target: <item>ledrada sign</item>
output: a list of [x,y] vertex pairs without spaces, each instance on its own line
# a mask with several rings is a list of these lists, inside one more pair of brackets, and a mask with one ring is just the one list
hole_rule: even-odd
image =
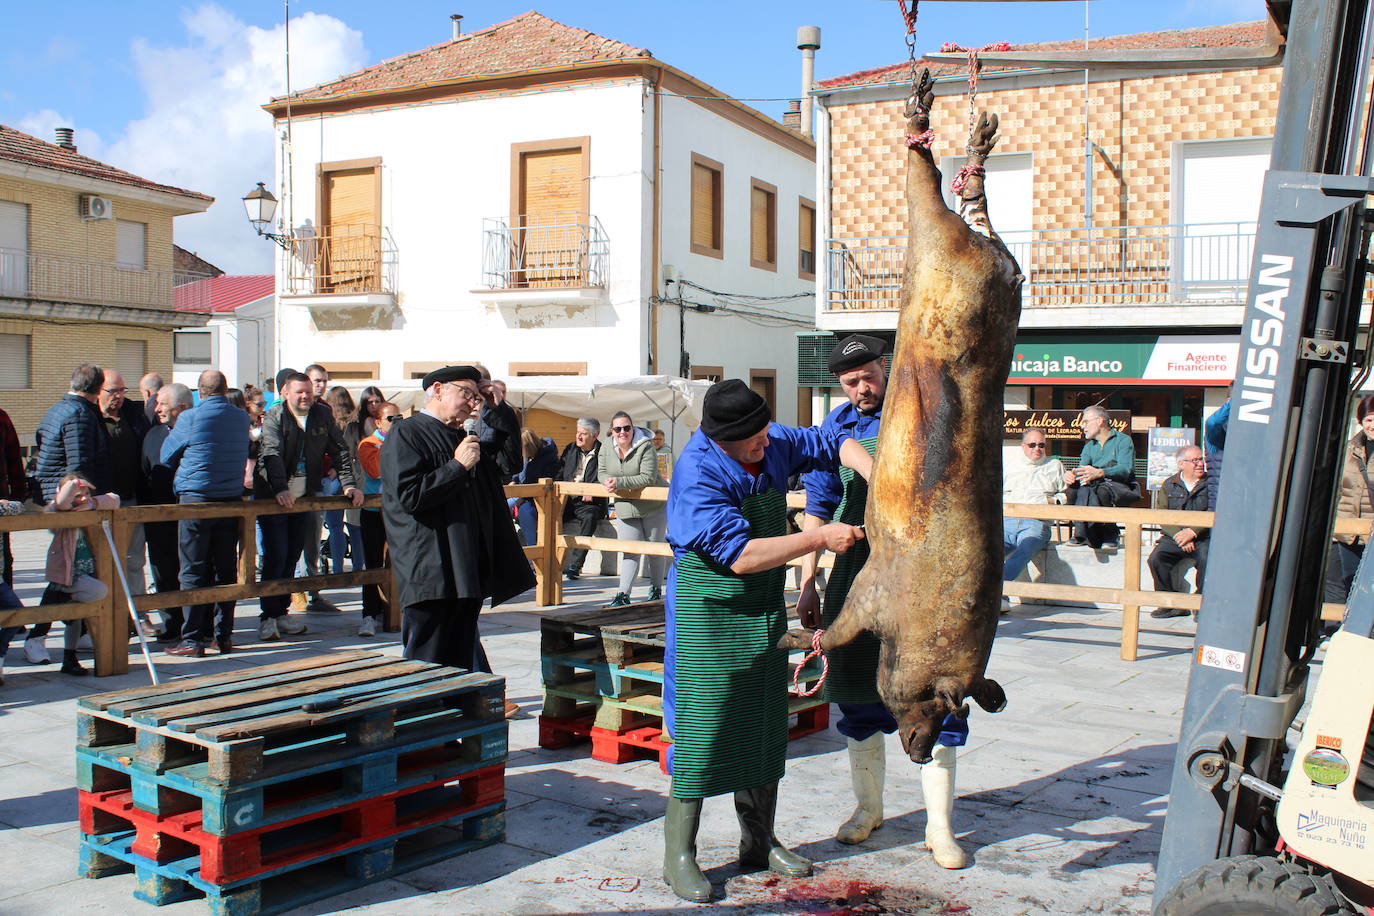
[[1239,337],[1227,335],[1186,336],[1125,335],[1091,335],[1057,338],[1030,336],[1017,340],[1007,384],[1055,384],[1113,382],[1118,384],[1167,385],[1227,385],[1234,377],[1239,347]]

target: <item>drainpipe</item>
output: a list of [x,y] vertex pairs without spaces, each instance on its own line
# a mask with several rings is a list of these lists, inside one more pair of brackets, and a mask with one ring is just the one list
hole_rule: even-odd
[[[653,85],[653,141],[651,186],[652,194],[651,270],[650,299],[659,298],[661,270],[661,174],[662,170],[661,155],[662,123],[661,112],[664,69],[659,65]],[[646,300],[648,307],[648,374],[657,374],[660,363],[658,356],[658,306]]]

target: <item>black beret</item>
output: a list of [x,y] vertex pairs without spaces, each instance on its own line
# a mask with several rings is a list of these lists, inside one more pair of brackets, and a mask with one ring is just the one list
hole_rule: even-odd
[[714,384],[704,396],[701,430],[707,436],[718,441],[737,441],[749,438],[767,426],[772,416],[765,399],[748,387],[741,379],[727,379]]
[[841,340],[830,353],[827,363],[829,370],[836,376],[868,363],[882,358],[886,352],[886,344],[882,339],[860,334],[854,334]]
[[480,371],[472,366],[447,366],[432,371],[426,374],[421,381],[421,388],[426,390],[436,383],[443,383],[466,380],[481,384],[482,378]]

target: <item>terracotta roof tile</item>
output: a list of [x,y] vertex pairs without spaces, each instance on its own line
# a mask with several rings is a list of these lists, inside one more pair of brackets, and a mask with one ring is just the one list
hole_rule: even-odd
[[169,193],[212,202],[212,197],[204,194],[154,182],[80,154],[76,150],[48,143],[4,125],[0,125],[0,159],[122,184],[149,190]]
[[174,308],[181,311],[225,313],[273,294],[276,285],[273,275],[223,275],[191,282],[175,287],[173,291]]
[[[591,62],[649,58],[651,52],[555,21],[532,10],[513,18],[449,41],[383,62],[324,84],[290,94],[292,102],[319,101],[357,93],[402,89],[432,83],[505,74]],[[273,105],[285,104],[286,96],[271,100]]]
[[[1226,25],[1167,31],[1141,33],[1090,39],[1090,49],[1131,49],[1260,47],[1264,43],[1266,24],[1263,20]],[[909,63],[903,62],[818,81],[819,88],[836,88],[905,81],[909,73]],[[1013,45],[1016,50],[1078,50],[1083,47],[1082,38],[1058,41]],[[967,72],[965,66],[931,62],[921,58],[920,65],[929,67],[934,76]],[[987,64],[984,73],[1007,68]]]

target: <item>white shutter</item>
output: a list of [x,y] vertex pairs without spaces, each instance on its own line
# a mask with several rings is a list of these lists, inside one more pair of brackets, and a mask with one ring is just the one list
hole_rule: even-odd
[[1181,250],[1175,256],[1182,265],[1183,296],[1191,300],[1232,299],[1242,294],[1248,277],[1264,173],[1269,168],[1270,139],[1242,139],[1178,144],[1177,153],[1178,172],[1174,177],[1174,191],[1183,191],[1175,206],[1175,219],[1183,224]]
[[123,375],[125,382],[132,390],[146,372],[146,341],[137,339],[115,339],[115,368]]
[[0,389],[28,389],[30,385],[30,336],[17,334],[0,334]]
[[28,209],[27,205],[8,201],[0,201],[0,295],[23,295],[27,293]]
[[173,362],[177,364],[210,366],[212,360],[212,331],[175,331],[173,338]]
[[116,263],[121,268],[142,270],[147,268],[146,251],[146,223],[116,219]]

